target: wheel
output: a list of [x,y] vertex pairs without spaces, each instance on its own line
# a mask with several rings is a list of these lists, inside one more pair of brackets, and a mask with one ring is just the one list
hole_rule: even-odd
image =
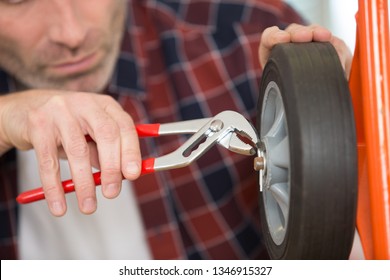
[[259,200],[263,232],[268,252],[272,259],[348,259],[354,238],[357,198],[357,149],[353,111],[348,85],[336,51],[330,43],[289,43],[275,46],[263,73],[258,104],[257,125],[261,142],[257,158],[264,161],[264,168],[260,171],[259,186],[260,191]]

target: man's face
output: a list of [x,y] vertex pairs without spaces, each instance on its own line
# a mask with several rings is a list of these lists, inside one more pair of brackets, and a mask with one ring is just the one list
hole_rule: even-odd
[[101,91],[109,80],[116,61],[122,36],[126,11],[126,0],[100,0],[96,1],[86,0],[0,0],[0,67],[12,75],[21,83],[29,88],[45,88],[95,92]]

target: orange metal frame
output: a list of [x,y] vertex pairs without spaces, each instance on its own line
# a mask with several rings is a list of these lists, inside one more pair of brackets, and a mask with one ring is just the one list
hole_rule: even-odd
[[359,9],[356,16],[357,30],[356,45],[349,82],[354,107],[358,144],[359,190],[358,194],[357,227],[362,243],[365,259],[390,259],[390,94],[389,90],[390,78],[389,14],[388,0],[359,0]]

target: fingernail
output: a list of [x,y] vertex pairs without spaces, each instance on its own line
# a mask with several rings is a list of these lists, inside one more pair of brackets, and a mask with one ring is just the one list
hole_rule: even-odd
[[140,171],[140,168],[138,164],[134,162],[130,162],[126,167],[126,173],[129,175],[138,175]]
[[104,195],[108,198],[113,198],[117,196],[118,194],[119,188],[119,184],[115,183],[112,183],[105,186],[103,191]]
[[65,208],[62,202],[58,201],[55,201],[51,203],[51,208],[50,206],[52,214],[56,216],[60,216],[64,214],[64,210]]
[[96,201],[92,198],[87,198],[83,200],[82,209],[83,212],[88,214],[89,213],[93,213],[96,209]]

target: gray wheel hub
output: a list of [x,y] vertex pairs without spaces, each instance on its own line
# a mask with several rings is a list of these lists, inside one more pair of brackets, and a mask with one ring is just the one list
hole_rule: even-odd
[[273,240],[278,246],[282,243],[285,237],[288,224],[290,197],[290,153],[288,131],[283,102],[279,87],[275,82],[270,82],[266,88],[261,117],[261,127],[260,136],[261,142],[258,153],[258,157],[264,159],[264,168],[260,173],[260,188],[263,197],[268,227]]

